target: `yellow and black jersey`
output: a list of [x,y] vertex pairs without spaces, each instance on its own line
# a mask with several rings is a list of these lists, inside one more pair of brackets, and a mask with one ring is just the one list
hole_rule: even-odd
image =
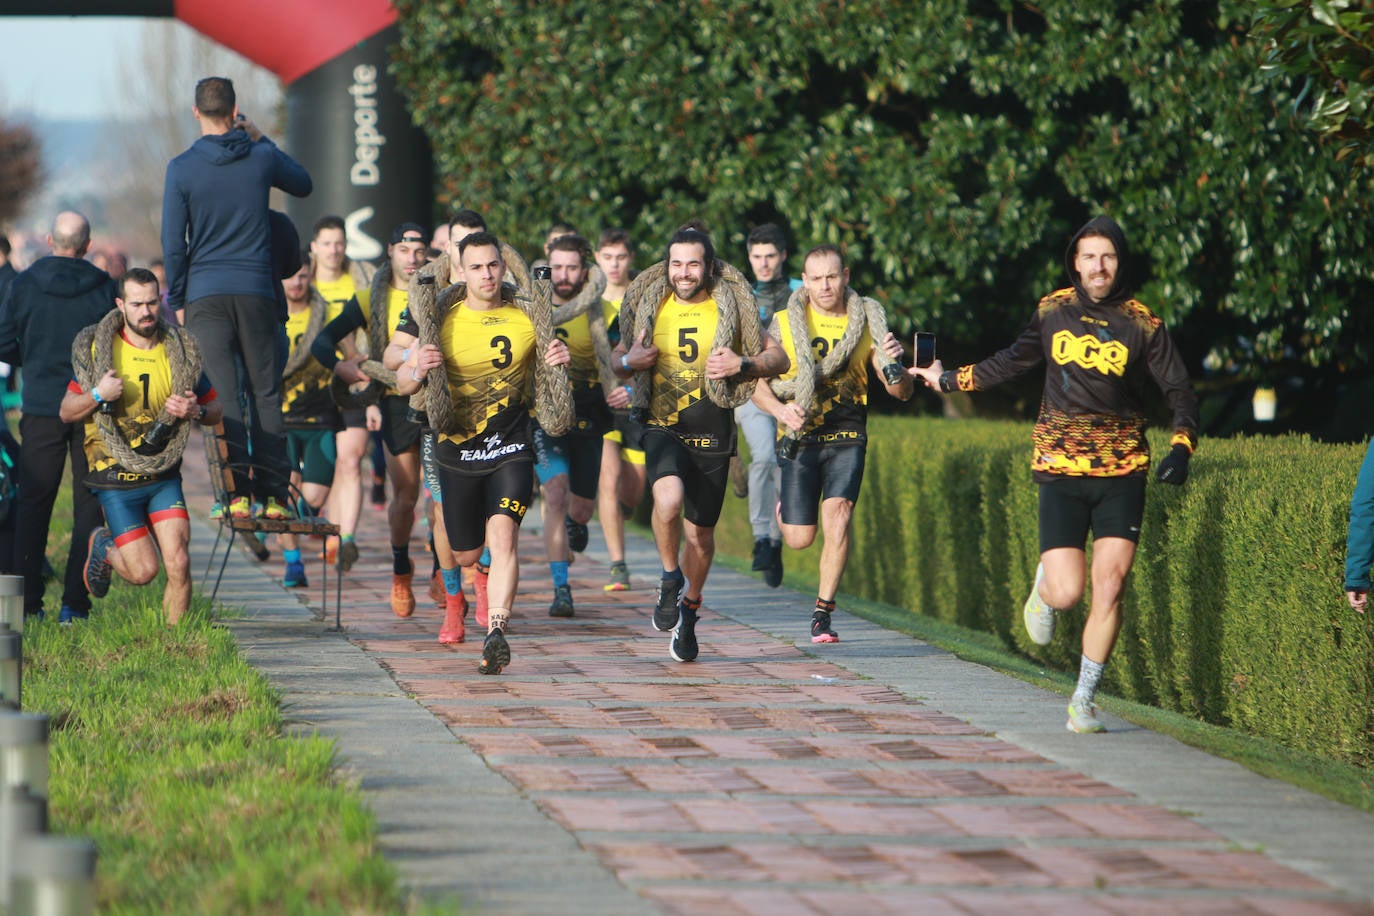
[[[113,341],[111,367],[124,383],[121,398],[114,405],[113,418],[131,448],[137,449],[156,420],[168,397],[173,394],[171,369],[164,343],[159,342],[150,349],[141,349],[128,341],[124,330]],[[98,489],[129,489],[179,475],[179,464],[158,475],[139,474],[121,468],[108,452],[93,415],[85,422],[83,446],[89,469],[85,485]],[[214,399],[214,390],[203,373],[195,391],[201,404]],[[76,380],[71,380],[67,390],[80,394],[87,392]]]
[[[533,379],[533,359],[538,358],[533,322],[516,306],[506,305],[487,310],[470,310],[462,300],[444,315],[439,337],[445,361],[444,369],[459,433],[439,436],[435,451],[436,460],[449,469],[468,474],[484,474],[509,461],[518,459],[533,460],[529,434],[529,403],[526,396]],[[418,338],[419,328],[411,317],[400,324],[399,329]],[[438,372],[432,372],[428,384],[439,381]]]
[[623,296],[619,298],[602,300],[604,320],[610,345],[613,349],[620,341],[619,315],[623,301]]
[[326,281],[312,281],[315,288],[328,305],[325,318],[327,322],[338,316],[347,302],[356,296],[359,291],[353,277],[350,273],[346,272],[336,280]]
[[671,430],[689,447],[703,452],[733,453],[735,428],[732,411],[717,406],[707,395],[705,369],[710,350],[714,342],[719,320],[719,306],[712,296],[699,303],[683,303],[673,294],[660,307],[654,324],[653,343],[660,351],[653,372],[647,424]]
[[[324,320],[327,325],[340,316],[351,302],[356,304],[359,289],[351,273],[345,272],[340,278],[330,281],[312,281],[315,289],[328,305]],[[342,351],[335,350],[335,361],[343,357]],[[365,352],[366,344],[358,339],[354,342],[363,347]]]
[[971,391],[998,385],[1044,363],[1047,377],[1034,433],[1033,471],[1039,481],[1065,475],[1111,477],[1146,473],[1150,465],[1144,395],[1147,382],[1153,381],[1163,393],[1173,412],[1174,441],[1195,447],[1198,424],[1197,400],[1184,366],[1162,321],[1136,299],[1085,305],[1073,288],[1064,288],[1042,299],[1026,328],[1012,345],[980,363],[961,367],[942,376],[942,387]]
[[602,388],[596,354],[591,335],[589,318],[585,313],[569,320],[555,328],[555,335],[566,343],[572,360],[567,368],[573,396],[576,421],[572,432],[600,436],[613,428],[613,419]]
[[[816,388],[812,415],[800,433],[803,440],[827,445],[860,444],[866,441],[866,420],[869,368],[873,343],[870,332],[865,328],[844,370]],[[817,366],[841,340],[848,325],[848,313],[832,315],[808,306],[806,310],[807,337]],[[790,369],[779,378],[786,380],[795,379],[798,365],[789,313],[784,309],[774,315],[771,335],[781,343],[791,362]],[[782,435],[787,429],[780,424],[778,434]]]
[[[331,427],[336,426],[337,410],[330,389],[333,373],[312,357],[305,360],[301,367],[281,381],[283,423],[288,429]],[[285,327],[290,351],[294,352],[301,346],[310,321],[311,310],[307,308],[288,316]]]

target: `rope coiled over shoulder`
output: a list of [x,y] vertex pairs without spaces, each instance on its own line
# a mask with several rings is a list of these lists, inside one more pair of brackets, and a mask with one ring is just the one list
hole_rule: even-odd
[[[739,269],[718,259],[714,265],[715,284],[712,293],[719,308],[719,320],[711,349],[738,347],[741,356],[754,356],[761,352],[763,335],[752,289]],[[630,284],[624,296],[620,315],[621,339],[628,350],[641,336],[650,341],[659,309],[673,292],[668,276],[666,262],[661,261],[641,272]],[[724,379],[705,379],[705,388],[708,398],[719,407],[733,409],[751,398],[758,379],[740,375]],[[645,408],[648,403],[653,369],[636,371],[633,382],[633,408]]]
[[[533,299],[516,285],[504,283],[501,292],[502,301],[520,308],[531,320],[536,336],[535,377],[535,409],[541,426],[552,436],[562,435],[573,426],[574,414],[570,383],[564,366],[547,366],[543,355],[554,336],[551,301],[551,285],[547,280],[534,284]],[[417,272],[411,280],[408,309],[418,328],[418,345],[440,346],[440,332],[444,314],[466,296],[466,285],[461,282],[439,288],[439,280],[450,277],[450,259],[445,253]],[[447,436],[463,433],[454,415],[449,387],[446,381],[440,384],[427,384],[411,398],[411,407],[427,415],[428,425],[436,432]],[[502,254],[509,268],[513,262],[519,264],[527,283],[530,277],[521,257],[503,243]]]
[[797,368],[795,377],[787,380],[775,379],[769,381],[770,389],[782,401],[790,400],[803,410],[809,418],[814,410],[815,392],[820,385],[845,371],[866,329],[877,348],[880,364],[885,372],[889,364],[896,365],[896,361],[883,352],[880,345],[890,332],[884,308],[874,299],[860,296],[852,289],[847,289],[845,300],[847,323],[843,336],[818,365],[811,346],[806,315],[810,298],[804,286],[792,293],[786,308]]
[[392,275],[392,268],[388,259],[373,275],[370,290],[369,320],[367,329],[368,355],[360,364],[360,370],[370,378],[391,389],[396,387],[396,373],[382,365],[381,358],[390,339],[390,330],[386,326]]
[[289,378],[301,369],[311,357],[311,346],[323,328],[328,304],[312,284],[309,288],[309,305],[310,313],[305,331],[300,340],[290,351],[282,373],[282,379]]
[[611,368],[612,347],[609,337],[602,300],[606,286],[606,278],[600,268],[593,264],[590,268],[587,281],[583,288],[572,301],[554,308],[552,314],[552,323],[555,328],[583,314],[587,315],[589,332],[596,360],[599,380],[604,393],[622,384]]
[[[152,476],[171,470],[181,460],[192,424],[171,416],[164,406],[156,421],[173,427],[174,431],[165,448],[155,455],[141,455],[134,451],[113,415],[97,410],[94,417],[103,445],[112,458],[123,468],[134,473]],[[77,380],[87,392],[93,391],[102,377],[113,368],[113,344],[124,325],[123,313],[113,308],[101,321],[80,331],[72,345],[72,363]],[[167,350],[173,393],[179,393],[197,388],[203,369],[202,357],[194,336],[182,328],[171,326],[159,319],[156,334]]]

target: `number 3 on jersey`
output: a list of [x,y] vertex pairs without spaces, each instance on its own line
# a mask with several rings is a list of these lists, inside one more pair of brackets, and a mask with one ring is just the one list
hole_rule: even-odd
[[497,357],[491,360],[493,367],[500,369],[508,368],[513,360],[512,342],[507,336],[497,336],[492,338],[490,345],[498,353]]

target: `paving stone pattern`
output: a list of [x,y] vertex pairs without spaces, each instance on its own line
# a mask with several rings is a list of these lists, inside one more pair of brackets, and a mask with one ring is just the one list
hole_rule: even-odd
[[[1374,819],[1196,753],[1109,716],[1107,736],[1064,734],[1063,698],[961,662],[917,641],[838,613],[839,645],[812,647],[806,634],[811,599],[720,568],[713,572],[699,626],[700,659],[685,665],[668,658],[668,637],[650,626],[656,565],[651,543],[631,539],[632,591],[607,594],[605,552],[595,527],[591,549],[571,567],[577,617],[567,621],[545,615],[553,593],[535,518],[527,519],[520,543],[522,585],[510,629],[513,663],[500,677],[479,676],[480,633],[451,648],[436,643],[441,614],[427,597],[420,525],[413,546],[419,611],[404,621],[389,611],[390,560],[383,513],[364,507],[360,564],[344,577],[343,634],[332,632],[333,612],[321,614],[319,589],[280,591],[280,551],[261,567],[236,550],[220,598],[248,609],[231,623],[250,658],[281,687],[296,730],[331,735],[377,813],[384,849],[420,894],[451,895],[476,912],[858,913],[1372,913],[1374,853]],[[187,467],[187,495],[198,517],[209,503],[203,472],[193,457]],[[1329,823],[1333,841],[1302,840],[1292,823]],[[1217,767],[1191,806],[1182,775]],[[198,524],[192,547],[198,575],[214,531]],[[1212,803],[1222,782],[1242,797]],[[1269,815],[1245,791],[1282,806]]]

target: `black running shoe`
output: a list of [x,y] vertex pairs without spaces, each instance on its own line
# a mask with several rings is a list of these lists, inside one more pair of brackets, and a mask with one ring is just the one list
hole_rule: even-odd
[[115,545],[112,533],[107,527],[99,527],[92,531],[88,543],[88,558],[83,573],[83,580],[89,594],[100,599],[108,593],[112,578],[112,567],[107,558],[109,549]]
[[839,642],[838,634],[831,628],[831,617],[829,613],[818,609],[814,611],[811,623],[811,641],[818,644]]
[[572,552],[581,553],[587,550],[589,539],[589,530],[588,525],[577,523],[570,518],[572,517],[565,516],[565,528],[567,535],[569,548]]
[[549,608],[548,612],[551,617],[570,618],[574,616],[575,610],[570,585],[555,586],[555,597]]
[[510,663],[511,657],[510,648],[502,630],[498,628],[491,630],[485,638],[479,668],[480,673],[486,675],[497,675]]
[[774,544],[769,542],[769,565],[764,572],[764,582],[771,588],[776,588],[781,585],[783,578],[783,565],[781,544]]
[[753,550],[753,556],[751,568],[754,571],[765,571],[769,569],[772,563],[771,550],[771,541],[767,538],[760,538],[755,540]]
[[657,601],[652,620],[654,628],[659,631],[668,631],[674,628],[678,621],[678,604],[680,595],[685,582],[680,576],[670,578],[666,576],[661,580],[658,591]]
[[675,660],[681,662],[691,662],[697,659],[698,653],[698,645],[694,630],[697,617],[696,611],[688,608],[685,604],[679,603],[679,618],[677,624],[673,629],[670,644],[670,656]]

